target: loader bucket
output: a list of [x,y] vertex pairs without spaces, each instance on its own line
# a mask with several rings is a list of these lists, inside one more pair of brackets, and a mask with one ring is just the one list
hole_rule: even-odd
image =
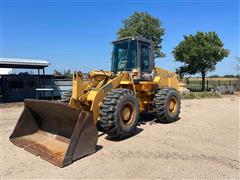
[[93,116],[92,112],[81,111],[70,107],[63,103],[40,100],[24,100],[24,109],[10,137],[10,141],[14,144],[36,155],[39,155],[43,159],[48,161],[60,167],[63,167],[70,164],[74,161],[78,159],[96,152],[96,145],[98,137],[98,132],[93,120]]

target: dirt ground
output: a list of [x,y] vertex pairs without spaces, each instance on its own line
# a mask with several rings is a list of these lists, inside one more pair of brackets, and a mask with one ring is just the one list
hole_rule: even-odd
[[138,126],[138,134],[130,138],[120,142],[111,141],[106,139],[106,135],[100,136],[98,141],[98,145],[103,147],[94,154],[77,161],[71,165],[61,169],[29,153],[24,150],[13,145],[8,139],[10,134],[14,127],[23,107],[19,105],[12,107],[1,107],[1,175],[3,179],[33,179],[40,178],[44,179],[49,178],[54,179],[59,178],[64,179],[95,178],[114,179],[112,178],[137,179],[167,178],[165,179],[196,178],[219,179],[239,179],[239,116],[240,98],[236,96],[231,96],[218,99],[184,100],[182,102],[181,119],[175,123],[169,124],[151,124],[148,122]]

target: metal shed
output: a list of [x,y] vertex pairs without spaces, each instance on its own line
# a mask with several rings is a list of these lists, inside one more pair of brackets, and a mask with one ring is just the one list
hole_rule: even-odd
[[[45,75],[45,68],[49,66],[50,64],[48,61],[44,60],[25,59],[13,58],[0,58],[0,68],[26,69],[37,69],[39,74],[35,75],[34,75],[26,73],[12,74],[8,75],[1,75],[0,73],[0,93],[3,97],[2,96],[3,101],[21,101],[26,98],[35,98],[36,94],[36,88],[38,88],[44,86],[45,84],[49,84],[49,82],[52,82],[52,75]],[[41,69],[42,71],[42,75],[40,74]]]

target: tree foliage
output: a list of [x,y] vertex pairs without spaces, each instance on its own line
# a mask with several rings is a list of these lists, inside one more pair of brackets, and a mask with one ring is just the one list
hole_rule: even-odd
[[218,36],[216,32],[198,32],[194,35],[184,36],[184,40],[179,43],[174,49],[172,53],[173,53],[175,60],[184,63],[183,67],[182,67],[186,73],[190,74],[201,73],[202,77],[202,89],[204,92],[205,88],[205,77],[207,73],[207,72],[215,70],[215,68],[216,64],[229,54],[229,50],[228,50],[223,47],[224,45],[220,38]]
[[71,75],[71,70],[69,69],[65,69],[63,74],[66,76]]
[[56,70],[54,70],[53,75],[58,76],[63,74],[59,71],[57,70]]
[[221,76],[217,75],[210,75],[209,78],[221,78]]
[[163,36],[165,31],[162,27],[162,24],[159,18],[156,18],[152,16],[146,12],[134,12],[134,14],[129,17],[130,18],[124,20],[123,23],[123,27],[117,32],[118,36],[118,38],[123,38],[132,36],[137,37],[142,37],[147,39],[152,40],[152,41],[154,45],[154,53],[155,57],[165,57],[165,53],[161,52],[162,45],[161,47],[162,37]]
[[186,66],[182,66],[178,68],[176,68],[176,74],[178,74],[181,80],[182,78],[183,80],[184,75],[187,74],[188,74],[189,68]]
[[61,75],[68,76],[72,76],[71,70],[70,69],[66,69],[62,72],[64,73],[60,72],[62,71],[54,70],[53,74],[56,76],[63,76]]
[[235,78],[235,75],[228,74],[226,75],[222,76],[225,78]]

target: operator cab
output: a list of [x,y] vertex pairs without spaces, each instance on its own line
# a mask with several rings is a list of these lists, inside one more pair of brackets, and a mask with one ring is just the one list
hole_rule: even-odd
[[131,73],[135,79],[152,80],[153,76],[152,73],[155,65],[154,62],[153,49],[152,42],[146,39],[142,38],[137,38],[129,37],[131,38],[126,38],[118,40],[113,42],[112,64],[112,72],[117,73],[123,71],[127,71]]

